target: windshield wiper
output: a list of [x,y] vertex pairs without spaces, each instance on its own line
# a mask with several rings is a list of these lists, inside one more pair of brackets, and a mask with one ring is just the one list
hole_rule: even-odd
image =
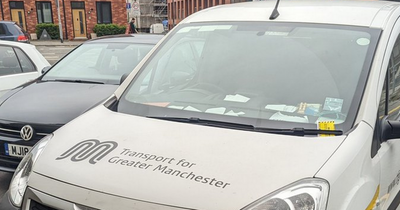
[[329,135],[334,135],[334,136],[343,134],[343,131],[341,130],[327,130],[311,129],[301,128],[283,129],[279,129],[267,128],[257,127],[256,126],[255,131],[270,133],[276,134],[291,135],[299,136],[314,135],[324,134]]
[[83,83],[98,84],[105,84],[105,83],[97,81],[86,80],[72,79],[71,80],[67,79],[56,79],[53,81],[64,82],[79,83]]
[[249,131],[263,132],[267,133],[287,135],[301,136],[325,134],[330,135],[342,135],[344,131],[338,130],[329,130],[309,129],[303,128],[281,129],[258,127],[248,124],[234,123],[230,122],[210,120],[202,119],[194,117],[185,118],[181,117],[174,117],[152,116],[145,116],[150,118],[180,122],[188,123],[197,124],[216,127],[226,128],[230,128]]
[[204,125],[216,127],[228,128],[232,128],[246,130],[253,130],[255,126],[244,124],[227,122],[223,121],[208,120],[192,117],[187,118],[179,117],[173,117],[151,116],[147,116],[145,117],[151,118],[179,122],[190,123]]

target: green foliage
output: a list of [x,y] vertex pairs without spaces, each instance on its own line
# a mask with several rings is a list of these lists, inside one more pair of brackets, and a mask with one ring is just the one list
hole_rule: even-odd
[[103,36],[109,35],[124,34],[126,30],[126,26],[120,26],[116,24],[96,24],[93,29],[93,30],[97,35],[98,37]]
[[51,23],[41,23],[36,25],[36,33],[38,38],[40,38],[44,29],[46,29],[47,33],[50,35],[51,39],[59,39],[59,26],[55,24]]

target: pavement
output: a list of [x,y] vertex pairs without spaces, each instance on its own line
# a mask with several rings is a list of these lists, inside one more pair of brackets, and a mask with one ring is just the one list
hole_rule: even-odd
[[87,40],[64,40],[62,43],[61,40],[31,40],[30,43],[36,46],[75,46],[79,45],[85,41]]

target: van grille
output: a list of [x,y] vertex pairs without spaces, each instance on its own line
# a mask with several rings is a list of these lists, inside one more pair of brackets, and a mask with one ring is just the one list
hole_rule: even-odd
[[56,209],[43,205],[33,200],[31,200],[29,210],[56,210]]

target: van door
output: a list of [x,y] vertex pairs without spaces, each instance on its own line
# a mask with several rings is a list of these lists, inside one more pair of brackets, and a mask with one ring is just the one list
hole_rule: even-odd
[[398,209],[400,202],[400,160],[400,139],[395,139],[382,142],[380,138],[380,122],[385,119],[392,120],[400,120],[400,42],[400,24],[397,23],[391,36],[388,47],[384,66],[387,70],[380,101],[378,114],[377,125],[375,129],[376,134],[378,140],[375,140],[381,145],[377,145],[379,149],[375,158],[379,159],[381,167],[380,184],[380,202],[385,207],[381,209]]

